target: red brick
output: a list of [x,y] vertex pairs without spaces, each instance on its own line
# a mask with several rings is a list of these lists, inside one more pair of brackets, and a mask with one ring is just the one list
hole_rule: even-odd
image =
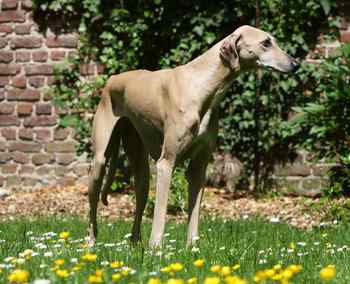
[[105,70],[105,66],[102,64],[98,64],[96,65],[97,67],[97,73],[99,74],[103,74]]
[[22,8],[29,10],[31,10],[33,8],[33,4],[32,0],[23,0],[22,3]]
[[45,82],[45,77],[41,77],[36,76],[32,77],[29,77],[28,81],[29,81],[30,86],[35,87],[33,88],[38,88],[44,86]]
[[33,130],[34,129],[28,128],[21,128],[23,129],[19,129],[19,138],[23,140],[33,140],[34,135]]
[[0,51],[0,63],[8,63],[12,61],[13,59],[13,52],[4,51]]
[[16,173],[16,172],[18,165],[14,164],[6,164],[1,166],[0,167],[1,169],[3,174],[12,174]]
[[0,23],[7,22],[24,22],[25,20],[25,15],[24,11],[14,11],[10,10],[12,11],[2,11],[0,14]]
[[55,128],[54,136],[54,140],[63,140],[67,139],[70,133],[70,129],[68,128],[57,128],[56,130]]
[[56,47],[75,48],[77,47],[78,41],[77,37],[72,35],[60,35],[58,36],[51,36],[46,39],[46,45],[51,48]]
[[75,159],[76,154],[57,154],[56,157],[56,161],[57,159],[58,164],[63,165],[68,165],[72,163]]
[[25,174],[30,174],[34,173],[35,167],[33,166],[28,165],[24,165],[19,169],[19,173],[20,175]]
[[5,38],[0,38],[0,48],[3,48],[7,46],[8,42],[9,41]]
[[342,33],[341,31],[341,36],[340,41],[343,42],[350,42],[350,31],[343,31]]
[[15,101],[13,100],[20,101],[38,101],[40,98],[40,92],[35,90],[26,89],[24,90],[14,90],[8,91],[7,95],[7,99],[10,101]]
[[65,153],[70,152],[75,153],[75,143],[73,142],[49,142],[46,146],[47,153],[48,152],[54,152]]
[[47,164],[53,161],[54,160],[52,154],[45,154],[41,153],[39,154],[34,154],[32,157],[32,163],[35,165],[40,165]]
[[18,115],[30,115],[32,113],[33,109],[33,104],[31,103],[19,103],[17,106],[17,111]]
[[12,9],[16,9],[18,4],[18,0],[2,0],[2,4],[1,6],[2,10]]
[[26,86],[26,77],[22,76],[16,76],[18,77],[14,77],[13,76],[11,85],[17,88],[25,88]]
[[26,142],[12,142],[11,144],[10,142],[9,150],[12,151],[16,151],[28,153],[40,152],[42,146],[40,143]]
[[40,115],[47,114],[47,115],[52,113],[52,105],[47,103],[43,104],[43,103],[36,105],[36,114]]
[[95,73],[96,68],[96,64],[81,64],[80,67],[80,73],[83,75],[94,75]]
[[32,64],[25,67],[25,71],[27,75],[52,75],[53,73],[53,66],[49,64]]
[[55,116],[42,115],[38,116],[25,118],[23,125],[26,127],[45,126],[53,126],[57,124],[57,117]]
[[16,140],[16,128],[2,128],[1,133],[4,138],[8,140]]
[[[56,81],[54,77],[55,76],[48,76],[47,79],[47,85],[51,86],[52,85],[56,83]],[[51,99],[50,97],[49,99]]]
[[31,36],[21,36],[19,37],[15,37],[11,39],[11,47],[15,49],[18,48],[37,48],[41,47],[43,40],[41,37]]
[[9,126],[13,125],[17,126],[21,123],[20,122],[19,118],[15,115],[0,115],[0,126]]
[[33,60],[36,62],[46,62],[48,58],[48,52],[44,51],[35,51],[34,53],[33,51],[32,57],[33,55]]
[[0,114],[11,114],[13,113],[15,108],[14,104],[8,103],[1,103],[0,106]]
[[29,62],[30,60],[30,52],[26,51],[17,51],[16,54],[16,62]]
[[7,24],[0,24],[0,33],[12,33],[12,26]]
[[30,34],[30,32],[32,25],[30,24],[24,24],[20,25],[16,25],[14,30],[16,34],[20,35],[29,34]]
[[9,84],[9,77],[6,77],[0,76],[0,87],[3,87]]
[[50,140],[51,136],[51,133],[49,129],[44,129],[44,128],[42,129],[35,129],[36,137],[36,139],[42,141],[46,141]]
[[5,141],[1,141],[0,139],[0,151],[5,151],[7,148],[7,143]]
[[54,61],[59,61],[64,59],[65,57],[65,52],[63,51],[51,51],[51,59]]
[[10,159],[11,161],[11,154],[6,152],[0,152],[0,164],[2,164],[8,162]]
[[0,64],[0,75],[14,75],[20,71],[20,66],[15,64]]
[[23,164],[25,164],[29,163],[29,155],[21,152],[16,151],[12,153],[12,158],[15,162]]

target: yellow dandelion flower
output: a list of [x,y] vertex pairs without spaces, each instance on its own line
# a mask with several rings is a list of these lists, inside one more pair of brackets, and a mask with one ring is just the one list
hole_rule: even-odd
[[81,264],[77,264],[71,269],[74,271],[78,271],[82,269],[83,265]]
[[271,278],[276,274],[276,270],[274,269],[267,269],[263,272],[265,273],[265,277],[267,278]]
[[121,271],[121,274],[124,276],[128,276],[131,270],[131,269],[127,267],[125,268]]
[[297,265],[293,264],[291,265],[290,265],[286,268],[288,269],[294,273],[297,273],[301,271],[302,270],[302,266],[301,265]]
[[182,270],[183,268],[183,264],[182,264],[178,262],[176,263],[174,263],[170,264],[170,267],[172,271],[177,272]]
[[112,281],[117,282],[122,278],[122,275],[119,273],[115,273],[113,274],[112,275]]
[[171,266],[167,266],[162,268],[161,269],[160,271],[164,273],[170,273],[172,270]]
[[54,262],[55,265],[59,266],[64,265],[65,261],[64,259],[56,259]]
[[[277,264],[273,266],[273,269],[277,271],[282,269],[282,265],[281,264]],[[295,247],[294,243],[290,243],[294,245],[291,245]]]
[[206,277],[204,281],[204,284],[219,284],[220,282],[220,278],[218,277]]
[[236,270],[240,269],[240,264],[235,264],[232,268],[235,272]]
[[210,271],[216,273],[220,272],[221,268],[221,266],[219,265],[213,265],[210,269]]
[[169,279],[168,279],[166,283],[169,284],[184,284],[184,280],[181,279],[171,278]]
[[97,276],[102,277],[103,273],[103,270],[101,269],[96,269],[95,274]]
[[221,269],[220,274],[225,277],[225,276],[229,276],[231,273],[231,268],[228,266],[223,266]]
[[254,278],[253,277],[254,282],[259,283],[265,281],[267,278],[264,270],[260,270],[256,272]]
[[147,283],[148,284],[161,284],[161,280],[158,278],[150,278]]
[[296,247],[295,243],[293,242],[291,242],[288,247],[290,247],[288,248],[294,250]]
[[70,232],[68,231],[64,231],[59,234],[59,238],[62,239],[67,240],[69,238],[70,234]]
[[336,269],[334,265],[329,265],[327,266],[320,271],[320,277],[324,280],[328,281],[334,278],[336,274]]
[[29,276],[29,272],[25,270],[16,269],[18,270],[14,270],[8,277],[8,281],[12,283],[26,283],[28,280]]
[[229,276],[225,278],[224,281],[227,284],[247,284],[247,282],[243,279],[239,277],[235,276]]
[[197,278],[195,277],[191,277],[193,278],[189,278],[187,281],[188,284],[196,284],[197,282]]
[[206,262],[202,259],[198,259],[193,262],[193,263],[195,267],[200,268],[204,266],[204,262]]
[[83,260],[87,262],[92,262],[96,261],[97,257],[97,255],[95,254],[88,253],[82,256],[82,260]]
[[93,275],[89,275],[88,280],[89,283],[102,283],[103,281],[101,276]]
[[294,273],[290,270],[289,269],[285,269],[285,270],[281,272],[281,275],[282,279],[288,279],[292,278]]
[[118,268],[124,265],[124,262],[122,261],[113,261],[115,262],[111,262],[110,265],[111,268]]
[[65,269],[57,269],[55,272],[58,277],[63,278],[67,278],[69,275],[69,271]]

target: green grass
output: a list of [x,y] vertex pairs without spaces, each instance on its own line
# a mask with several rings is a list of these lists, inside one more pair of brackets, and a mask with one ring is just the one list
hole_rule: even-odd
[[[54,260],[61,258],[65,259],[65,263],[62,268],[71,269],[74,265],[71,260],[75,258],[81,263],[81,256],[86,253],[86,248],[82,247],[86,229],[86,222],[78,218],[50,217],[31,220],[27,219],[18,219],[0,223],[0,283],[7,283],[8,276],[17,266],[30,272],[30,282],[37,278],[51,279],[51,283],[87,283],[88,276],[94,273],[96,268],[103,269],[104,283],[112,283],[111,276],[115,271],[109,267],[106,261],[111,262],[116,260],[123,261],[125,265],[134,269],[135,273],[123,278],[119,283],[146,283],[150,277],[159,277],[165,280],[172,276],[159,272],[162,267],[174,262],[181,262],[184,266],[183,270],[175,273],[174,277],[185,279],[192,277],[198,277],[200,284],[206,276],[216,275],[209,270],[213,264],[228,265],[240,264],[240,268],[235,273],[246,279],[248,283],[253,283],[252,278],[257,270],[269,268],[279,263],[283,265],[296,264],[301,264],[304,269],[293,278],[293,283],[322,283],[319,274],[320,269],[329,264],[335,264],[337,271],[337,275],[330,283],[350,283],[350,226],[346,224],[325,228],[319,228],[309,231],[302,231],[283,224],[266,223],[260,220],[246,220],[234,221],[203,219],[200,227],[201,235],[198,245],[191,249],[185,249],[185,224],[167,223],[165,245],[162,251],[154,252],[149,250],[146,245],[150,231],[150,224],[143,225],[143,244],[134,247],[128,243],[126,235],[130,232],[131,223],[120,221],[109,223],[105,221],[99,221],[100,232],[97,245],[91,252],[97,254],[96,262],[88,263],[79,271],[71,275],[65,280],[59,279],[52,270]],[[11,262],[7,258],[11,256],[17,258],[25,249],[31,249],[39,254],[27,260],[22,264],[15,264],[11,267]],[[58,234],[63,231],[70,231],[70,239],[66,242],[59,241],[57,236],[48,237],[45,233],[54,232]],[[203,268],[194,268],[193,261],[200,258],[206,260]],[[296,244],[295,249],[287,252],[292,243]],[[38,248],[39,244],[45,244],[48,248]],[[53,256],[43,256],[48,252],[52,252]],[[349,249],[340,249],[349,245]]]

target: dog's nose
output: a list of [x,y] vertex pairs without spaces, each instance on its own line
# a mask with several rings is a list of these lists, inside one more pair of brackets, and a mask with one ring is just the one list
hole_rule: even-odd
[[298,61],[296,60],[292,60],[291,64],[292,66],[292,72],[295,72],[299,69],[300,65]]

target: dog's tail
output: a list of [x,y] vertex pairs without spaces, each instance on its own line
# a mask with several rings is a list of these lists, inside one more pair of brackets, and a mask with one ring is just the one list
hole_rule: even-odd
[[103,204],[107,206],[108,204],[108,199],[107,201],[108,194],[110,194],[112,190],[111,187],[115,177],[115,175],[117,168],[117,160],[119,155],[119,151],[121,139],[121,132],[118,126],[119,125],[120,126],[121,121],[118,121],[113,131],[108,148],[106,157],[106,161],[109,165],[108,169],[107,178],[105,183],[101,192],[101,200]]

